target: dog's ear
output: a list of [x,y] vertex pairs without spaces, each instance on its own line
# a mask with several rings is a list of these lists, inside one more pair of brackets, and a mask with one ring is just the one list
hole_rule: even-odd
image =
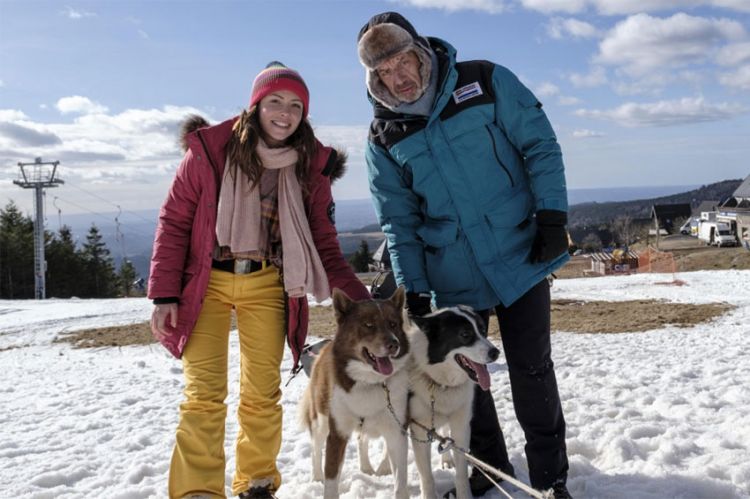
[[422,316],[415,316],[410,317],[410,320],[422,331],[427,335],[431,328],[431,320]]
[[354,303],[348,296],[344,291],[338,288],[334,288],[332,295],[333,306],[337,320],[341,317],[346,315],[351,309]]
[[405,302],[405,287],[401,284],[394,292],[389,299],[394,305],[399,310],[403,309]]

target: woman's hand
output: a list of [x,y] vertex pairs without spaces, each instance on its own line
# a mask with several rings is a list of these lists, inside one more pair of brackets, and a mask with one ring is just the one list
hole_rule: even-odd
[[169,325],[173,328],[177,327],[178,309],[178,303],[167,303],[165,304],[159,304],[155,305],[152,314],[150,324],[153,336],[159,341],[161,341],[169,335],[165,327],[167,318],[168,316],[170,319]]

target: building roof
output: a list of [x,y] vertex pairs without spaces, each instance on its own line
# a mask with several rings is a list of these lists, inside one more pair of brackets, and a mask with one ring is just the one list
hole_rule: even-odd
[[741,198],[750,199],[750,175],[745,178],[738,188],[734,191],[733,196],[736,198]]
[[702,201],[698,206],[698,207],[693,210],[692,214],[697,216],[704,212],[712,212],[717,211],[719,205],[719,201],[715,200],[708,200],[706,201]]
[[685,218],[690,217],[691,213],[690,203],[683,203],[681,204],[669,204],[653,205],[651,216],[652,218],[656,217],[661,220],[667,219],[672,220],[683,217]]
[[637,253],[632,250],[628,250],[626,253],[624,250],[616,250],[613,252],[595,252],[585,255],[596,261],[623,260],[635,260],[637,261],[639,257]]

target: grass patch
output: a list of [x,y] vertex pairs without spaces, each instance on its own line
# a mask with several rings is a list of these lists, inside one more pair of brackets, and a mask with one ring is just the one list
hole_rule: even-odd
[[[687,304],[650,300],[640,300],[616,302],[598,301],[552,300],[552,330],[579,333],[610,333],[639,332],[658,329],[668,326],[689,327],[712,321],[735,307],[724,303],[698,304]],[[118,347],[132,345],[141,345],[155,343],[150,331],[149,322],[76,331],[59,336],[54,342],[67,342],[78,348]],[[328,338],[334,334],[336,327],[332,307],[310,307],[310,321],[309,334],[317,337]],[[497,322],[493,318],[490,322],[490,336],[498,338],[499,334]],[[232,329],[237,327],[233,317]]]

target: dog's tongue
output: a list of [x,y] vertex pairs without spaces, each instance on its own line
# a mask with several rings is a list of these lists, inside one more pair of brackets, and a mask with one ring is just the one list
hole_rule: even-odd
[[376,363],[376,371],[384,375],[390,375],[393,371],[393,367],[391,361],[389,357],[375,357]]
[[473,361],[467,357],[465,357],[466,359],[477,374],[477,382],[482,390],[487,391],[490,387],[491,383],[489,373],[485,364],[480,364]]

